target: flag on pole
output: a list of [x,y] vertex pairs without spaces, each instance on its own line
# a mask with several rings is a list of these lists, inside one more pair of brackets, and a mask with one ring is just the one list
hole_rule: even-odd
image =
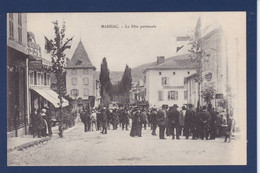
[[70,49],[72,45],[72,41],[74,37],[71,38],[66,40],[66,41],[63,46],[62,45],[61,52],[62,52],[67,49]]
[[176,52],[177,52],[185,46],[183,45],[179,47],[177,47]]
[[46,49],[47,53],[51,53],[50,52],[53,48],[54,47],[52,42],[54,41],[50,40],[45,36],[44,35],[45,39],[45,51]]
[[200,40],[201,36],[201,17],[199,17],[199,18],[196,25],[195,32],[195,40]]

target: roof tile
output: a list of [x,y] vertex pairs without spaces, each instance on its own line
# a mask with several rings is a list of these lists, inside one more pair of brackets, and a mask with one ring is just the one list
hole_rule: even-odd
[[69,62],[67,66],[67,68],[92,68],[96,69],[95,68],[92,64],[84,47],[82,42],[80,41],[78,44],[78,45],[73,55],[71,60]]

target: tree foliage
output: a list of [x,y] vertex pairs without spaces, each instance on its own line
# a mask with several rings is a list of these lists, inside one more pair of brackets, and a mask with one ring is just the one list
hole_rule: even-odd
[[204,87],[205,88],[201,91],[202,93],[202,98],[204,99],[204,103],[205,101],[208,105],[211,104],[211,100],[214,99],[215,93],[216,92],[213,86],[208,86]]
[[[54,21],[53,24],[54,26],[55,38],[49,40],[46,36],[45,39],[45,48],[47,51],[51,56],[52,68],[52,72],[54,73],[57,80],[57,84],[56,84],[58,92],[58,96],[60,101],[60,119],[62,120],[61,110],[63,101],[62,96],[63,98],[66,93],[66,81],[64,68],[66,64],[65,59],[65,55],[66,57],[65,51],[66,49],[70,49],[73,37],[69,39],[67,37],[65,40],[65,33],[66,29],[65,22],[63,22],[61,29],[58,22],[59,21]],[[62,131],[60,128],[60,136],[62,136]]]
[[191,60],[194,62],[197,62],[197,74],[195,78],[195,81],[198,82],[198,108],[200,105],[200,97],[201,99],[200,90],[200,86],[203,81],[202,72],[202,64],[206,59],[205,57],[211,56],[205,52],[202,46],[203,45],[203,41],[201,38],[201,19],[199,16],[199,18],[196,25],[195,30],[192,36],[190,36],[190,43],[189,43],[191,46],[190,50],[188,50],[190,53]]
[[57,20],[53,22],[55,34],[55,38],[50,40],[45,37],[46,41],[46,43],[45,47],[48,53],[51,54],[52,70],[52,71],[55,75],[57,80],[57,85],[58,93],[60,101],[60,107],[62,107],[62,96],[66,95],[65,82],[65,73],[64,68],[66,64],[65,61],[65,55],[66,57],[65,51],[66,49],[70,49],[70,45],[73,38],[68,39],[67,37],[65,40],[65,33],[66,29],[65,22],[63,22],[61,29]]
[[104,98],[105,94],[105,92],[108,93],[110,93],[111,87],[112,86],[111,83],[109,73],[110,73],[108,67],[107,62],[105,57],[104,57],[101,64],[101,69],[99,78],[101,86],[101,93],[100,93],[102,98]]
[[119,93],[124,96],[125,96],[128,101],[126,102],[129,102],[129,91],[131,90],[132,84],[131,69],[128,65],[126,65],[124,73],[121,80],[119,84]]

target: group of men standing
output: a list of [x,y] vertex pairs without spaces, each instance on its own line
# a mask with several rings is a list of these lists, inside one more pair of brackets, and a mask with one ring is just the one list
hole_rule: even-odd
[[110,129],[110,125],[112,125],[112,130],[117,130],[118,126],[122,127],[122,130],[128,130],[129,120],[129,114],[127,108],[121,109],[113,108],[115,109],[111,109],[104,107],[100,107],[102,108],[90,109],[86,109],[80,112],[81,121],[84,123],[84,130],[85,132],[94,130],[93,128],[95,125],[96,131],[101,130],[102,135],[103,134],[107,134],[107,130]]
[[33,136],[34,137],[38,135],[39,139],[40,137],[44,137],[48,135],[51,136],[52,134],[52,123],[51,116],[52,118],[51,111],[49,110],[50,109],[46,107],[41,109],[40,108],[37,110],[32,110],[31,118],[31,122],[29,130],[30,130],[30,132]]
[[[107,134],[108,130],[109,130],[111,125],[113,130],[117,130],[118,126],[122,127],[122,130],[128,130],[130,118],[132,122],[131,127],[130,136],[135,137],[135,136],[142,137],[142,128],[146,129],[147,125],[151,127],[152,135],[156,136],[156,131],[157,125],[159,128],[159,139],[166,139],[165,134],[168,136],[172,136],[172,139],[176,139],[179,140],[181,135],[185,136],[186,139],[192,138],[193,140],[198,139],[214,140],[216,137],[218,129],[218,118],[219,114],[213,109],[212,105],[204,106],[200,109],[196,109],[190,104],[186,106],[182,106],[180,112],[178,109],[178,105],[174,104],[174,105],[170,107],[163,105],[161,109],[152,108],[150,111],[147,111],[138,107],[134,107],[130,109],[126,107],[119,109],[111,109],[104,107],[82,111],[80,113],[81,120],[84,124],[84,132],[95,130],[93,128],[95,125],[96,130],[100,130],[102,134]],[[221,121],[221,125],[223,124]]]
[[213,108],[211,104],[207,106],[203,106],[201,109],[197,110],[192,105],[188,105],[188,107],[183,106],[180,112],[177,109],[178,107],[175,103],[172,107],[168,108],[164,105],[157,113],[156,109],[152,109],[151,113],[152,121],[152,128],[153,130],[152,135],[155,135],[156,125],[160,126],[159,127],[159,139],[166,139],[165,134],[168,136],[172,136],[172,139],[180,139],[180,135],[184,135],[187,140],[191,136],[193,140],[198,139],[214,140],[216,138],[217,130],[217,112]]

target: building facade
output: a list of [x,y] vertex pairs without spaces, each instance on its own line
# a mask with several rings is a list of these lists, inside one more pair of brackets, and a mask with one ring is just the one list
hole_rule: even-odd
[[144,83],[141,79],[137,82],[132,82],[132,86],[130,92],[130,103],[133,104],[139,102],[145,101],[145,92]]
[[100,96],[99,92],[100,88],[96,73],[95,72],[96,69],[92,64],[84,47],[82,42],[80,41],[78,44],[76,49],[73,55],[66,68],[66,86],[67,94],[73,99],[79,99],[83,101],[79,101],[85,106],[88,105],[92,107],[95,106],[99,106],[96,104],[98,104],[100,100]]
[[165,104],[166,105],[171,106],[176,103],[179,107],[187,103],[187,89],[184,84],[184,78],[192,74],[196,73],[196,64],[190,60],[186,54],[183,59],[177,60],[173,60],[169,62],[165,63],[164,61],[164,57],[157,57],[157,65],[147,68],[144,72],[145,76],[144,80],[145,84],[145,100],[149,102],[150,107],[160,107]]
[[27,44],[27,15],[24,13],[8,13],[7,16],[7,132],[8,137],[19,136],[23,134],[27,134],[27,126],[29,121],[28,112],[29,108],[28,104],[28,67]]
[[[51,62],[47,60],[41,56],[41,47],[36,42],[34,34],[32,32],[28,32],[28,45],[29,67],[29,110],[30,114],[33,111],[47,107],[51,109],[54,114],[59,107],[59,102],[58,94],[54,91],[51,88],[51,66],[52,66]],[[68,101],[67,100],[63,98],[63,102],[62,106],[65,107],[69,105]]]
[[[185,79],[187,87],[191,89],[188,90],[188,103],[195,105],[197,105],[199,97],[198,98],[199,92],[201,93],[208,88],[213,88],[215,91],[213,100],[211,102],[216,109],[221,108],[219,107],[225,108],[226,104],[225,99],[227,95],[228,81],[227,67],[228,69],[227,61],[226,40],[221,27],[217,27],[204,34],[202,34],[201,41],[202,48],[206,55],[202,59],[202,66],[201,64],[202,72],[202,82],[200,87],[198,87],[198,83],[195,80],[196,75],[190,76]],[[206,105],[205,101],[203,100],[203,96],[201,96],[200,101],[200,105]],[[200,91],[197,89],[200,88]]]

